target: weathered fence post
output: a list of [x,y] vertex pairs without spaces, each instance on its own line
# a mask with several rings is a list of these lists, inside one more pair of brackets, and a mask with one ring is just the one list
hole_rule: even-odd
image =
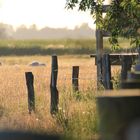
[[59,101],[57,86],[57,81],[58,69],[58,65],[57,56],[55,55],[53,55],[52,58],[51,73],[51,80],[50,87],[51,95],[51,99],[50,112],[52,115],[58,112],[58,99]]
[[138,60],[135,66],[134,67],[133,71],[129,71],[131,70],[131,66],[133,62],[133,60],[131,56],[128,57],[126,57],[124,62],[123,60],[123,63],[126,63],[122,65],[122,70],[123,70],[125,71],[125,75],[123,75],[123,71],[122,72],[121,83],[120,85],[122,89],[140,89],[140,72],[139,74],[140,70],[140,65],[139,61],[140,63],[140,57]]
[[79,91],[79,84],[78,80],[79,76],[79,66],[73,66],[72,69],[72,83],[73,89],[75,92]]
[[109,54],[105,54],[103,55],[102,64],[102,73],[103,79],[102,77],[103,81],[103,84],[105,89],[113,89],[113,85],[111,81],[111,70],[110,59],[110,55]]
[[34,88],[34,84],[33,86],[34,82],[34,77],[32,73],[33,72],[25,72],[26,79],[26,83],[28,92],[28,107],[29,113],[30,115],[33,110],[35,113],[35,101]]
[[121,74],[121,81],[123,81],[127,79],[127,74],[129,70],[130,72],[132,64],[132,60],[131,56],[124,56],[126,55],[122,56],[121,61],[122,65]]
[[102,31],[100,29],[96,29],[96,53],[97,67],[97,87],[99,90],[101,83],[102,85],[102,62],[103,48],[103,40]]

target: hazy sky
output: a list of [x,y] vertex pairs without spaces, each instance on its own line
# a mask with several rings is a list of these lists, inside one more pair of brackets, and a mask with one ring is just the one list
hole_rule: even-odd
[[45,26],[58,28],[58,27],[62,28],[60,27],[74,28],[74,26],[79,25],[80,25],[83,23],[88,23],[90,27],[94,27],[93,23],[94,23],[93,19],[92,18],[88,12],[87,13],[83,12],[79,12],[75,9],[74,11],[70,10],[66,10],[65,7],[66,0],[0,0],[0,22],[10,24],[16,27],[21,25],[24,24],[28,26],[35,24],[40,28],[44,27]]

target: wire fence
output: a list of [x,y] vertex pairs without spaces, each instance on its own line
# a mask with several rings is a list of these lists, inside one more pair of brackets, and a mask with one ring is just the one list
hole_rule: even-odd
[[[45,109],[49,111],[51,99],[50,87],[51,81],[51,66],[38,67],[22,66],[10,66],[8,67],[1,67],[0,70],[0,106],[4,106],[6,108],[11,111],[14,110],[23,110],[27,113],[28,103],[28,93],[26,83],[25,72],[32,72],[34,76],[34,85],[35,99],[35,103],[37,107],[37,110]],[[82,63],[79,64],[79,74],[77,78],[75,76],[74,80],[78,80],[78,91],[82,94],[87,93],[88,91],[94,94],[96,91],[97,78],[96,67],[93,61],[90,61],[90,64]],[[73,72],[73,65],[69,65],[65,66],[61,64],[62,65],[58,65],[57,85],[56,86],[58,90],[59,94],[59,97],[64,94],[68,94],[69,92],[73,92],[73,77],[72,78]],[[116,73],[119,71],[115,68]],[[76,66],[78,66],[77,63]]]
[[[26,112],[28,107],[27,101],[28,103],[27,93],[27,89],[25,76],[25,72],[32,72],[34,76],[34,88],[36,101],[37,107],[39,104],[40,108],[49,108],[50,100],[50,91],[51,71],[51,67],[35,67],[23,66],[19,66],[15,65],[17,66],[2,66],[0,69],[0,103],[1,101],[0,106],[3,106],[9,110],[19,110],[24,109]],[[79,90],[80,92],[84,92],[87,90],[92,89],[96,87],[96,69],[93,62],[91,62],[91,65],[81,64],[79,66],[79,74],[78,78],[75,78],[75,80],[78,80],[79,85]],[[58,68],[57,89],[58,87],[59,94],[61,97],[62,92],[72,90],[73,85],[72,84],[72,65],[65,66],[61,65]]]

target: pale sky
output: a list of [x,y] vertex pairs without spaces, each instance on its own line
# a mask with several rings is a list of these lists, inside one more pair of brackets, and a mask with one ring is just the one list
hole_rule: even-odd
[[17,27],[23,24],[27,26],[27,27],[33,24],[35,24],[39,27],[38,28],[46,27],[45,26],[56,28],[64,28],[64,27],[72,29],[73,28],[76,26],[80,26],[83,23],[88,23],[88,24],[91,28],[95,28],[94,21],[91,16],[88,12],[79,12],[75,9],[76,10],[66,10],[65,7],[66,0],[0,0],[0,23],[4,23],[14,25],[12,26]]

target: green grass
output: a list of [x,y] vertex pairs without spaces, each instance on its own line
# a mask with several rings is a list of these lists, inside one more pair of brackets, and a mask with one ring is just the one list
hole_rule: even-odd
[[[15,56],[33,55],[50,55],[54,54],[61,55],[74,55],[89,54],[96,53],[96,43],[95,39],[62,39],[60,40],[0,40],[0,55],[2,56],[17,55]],[[120,39],[120,49],[115,51],[119,52],[126,48],[130,46],[129,45],[128,40],[126,40]],[[109,44],[108,39],[104,39],[104,48],[105,52],[112,52],[111,45]]]
[[1,40],[0,43],[0,54],[1,56],[6,55],[4,56],[13,55],[21,56],[26,55],[50,55],[54,54],[61,55],[81,54],[90,54],[91,52],[95,52],[95,41],[93,40],[73,40],[67,39],[69,40]]

